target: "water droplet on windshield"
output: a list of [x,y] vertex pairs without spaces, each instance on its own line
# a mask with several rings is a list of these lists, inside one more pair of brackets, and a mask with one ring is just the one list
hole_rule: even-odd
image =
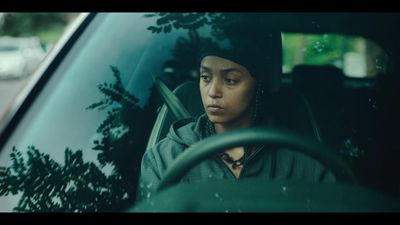
[[318,41],[314,44],[313,48],[319,53],[323,52],[325,48],[325,44],[319,41]]
[[282,186],[281,191],[283,194],[283,195],[288,196],[287,189],[287,187],[286,186]]
[[369,97],[368,101],[370,104],[370,105],[373,109],[377,109],[378,108],[377,105],[376,101],[374,99],[370,98]]
[[347,138],[343,143],[341,149],[340,148],[340,153],[350,157],[359,157],[363,155],[364,155],[364,151],[354,144],[351,138]]
[[215,193],[215,197],[219,199],[221,202],[223,200],[221,196],[220,197],[219,193]]

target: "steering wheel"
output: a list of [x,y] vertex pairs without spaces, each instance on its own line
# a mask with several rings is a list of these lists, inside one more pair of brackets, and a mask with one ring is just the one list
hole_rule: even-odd
[[192,168],[205,159],[220,152],[233,147],[251,144],[264,144],[287,148],[293,151],[305,154],[315,159],[328,168],[335,176],[338,182],[352,183],[356,183],[356,179],[352,170],[344,160],[331,149],[329,147],[318,142],[301,136],[290,131],[264,128],[246,128],[215,135],[204,139],[192,145],[176,158],[175,162],[168,168],[161,180],[157,190],[159,191],[177,182]]
[[[129,208],[127,212],[248,212],[315,212],[341,212],[345,211],[356,212],[375,212],[400,211],[400,203],[394,199],[359,185],[355,185],[355,176],[347,163],[343,160],[328,147],[317,142],[288,131],[262,128],[250,128],[226,132],[209,137],[193,145],[184,151],[167,170],[162,179],[154,196],[148,198]],[[247,144],[267,144],[274,147],[284,147],[309,156],[319,161],[329,169],[335,176],[338,182],[334,185],[330,184],[313,184],[302,182],[272,182],[255,178],[244,179],[239,182],[228,179],[224,180],[214,180],[209,182],[183,183],[170,188],[165,188],[176,182],[192,168],[203,160],[223,150],[237,146],[242,146]]]

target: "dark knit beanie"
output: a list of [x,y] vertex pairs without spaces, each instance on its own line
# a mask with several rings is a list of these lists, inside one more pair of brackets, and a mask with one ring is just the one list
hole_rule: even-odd
[[244,23],[240,24],[232,24],[226,26],[222,37],[229,41],[225,46],[219,45],[202,46],[199,61],[200,61],[207,56],[218,56],[232,61],[245,67],[255,79],[258,84],[265,92],[270,93],[274,92],[278,90],[282,71],[282,48],[281,33],[277,31],[273,31],[263,30],[255,24]]

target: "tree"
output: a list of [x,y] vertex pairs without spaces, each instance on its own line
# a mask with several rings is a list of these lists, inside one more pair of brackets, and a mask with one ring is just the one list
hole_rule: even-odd
[[53,43],[58,40],[58,39],[63,32],[66,25],[70,23],[78,14],[76,13],[5,13],[1,16],[0,14],[0,36],[11,36],[15,37],[26,36],[38,36],[43,43],[49,44]]
[[[143,120],[136,118],[155,117],[151,112],[154,106],[150,105],[141,108],[137,105],[138,99],[127,91],[122,84],[119,70],[115,67],[110,67],[116,80],[114,83],[105,83],[98,86],[99,90],[104,94],[104,98],[86,108],[90,110],[96,109],[101,110],[109,109],[108,116],[100,125],[97,132],[102,134],[102,139],[94,141],[94,150],[99,151],[98,156],[99,166],[92,162],[84,162],[82,158],[82,150],[73,151],[67,147],[65,151],[65,158],[64,165],[59,164],[38,149],[33,146],[28,146],[26,161],[24,158],[22,152],[14,147],[11,156],[12,166],[0,168],[0,196],[22,193],[22,196],[14,210],[21,212],[82,212],[105,211],[120,211],[133,204],[136,196],[136,186],[141,158],[149,130],[144,129]],[[111,175],[106,176],[102,170],[107,163],[114,167]],[[115,129],[126,128],[119,132]]]

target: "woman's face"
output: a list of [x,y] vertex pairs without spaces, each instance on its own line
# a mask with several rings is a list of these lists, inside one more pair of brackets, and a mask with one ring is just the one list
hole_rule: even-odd
[[211,122],[223,125],[236,124],[241,127],[241,122],[250,122],[252,111],[251,109],[253,96],[255,91],[255,81],[247,69],[243,66],[227,59],[215,56],[205,56],[201,62],[200,69],[200,81],[199,83],[202,100],[204,108]]

